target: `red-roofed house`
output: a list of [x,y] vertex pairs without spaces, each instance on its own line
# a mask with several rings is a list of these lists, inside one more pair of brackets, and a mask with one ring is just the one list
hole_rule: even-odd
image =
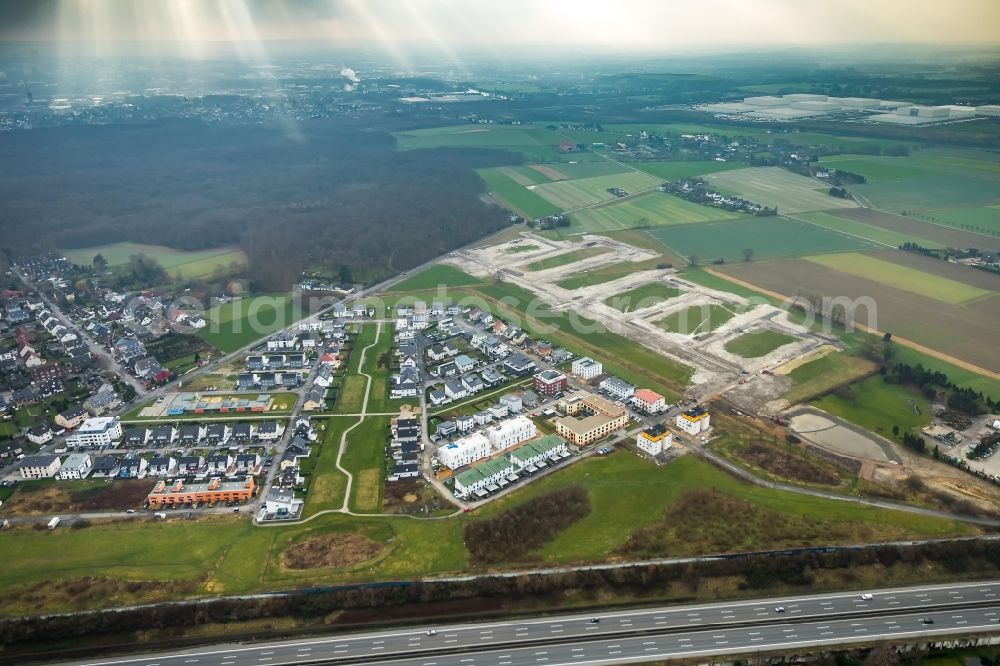
[[646,412],[651,414],[660,412],[666,409],[666,402],[663,396],[649,389],[639,389],[634,394],[632,398],[633,404],[638,408]]

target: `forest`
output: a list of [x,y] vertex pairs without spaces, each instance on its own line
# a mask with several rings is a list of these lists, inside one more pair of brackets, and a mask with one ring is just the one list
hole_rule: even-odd
[[520,157],[503,151],[449,149],[397,152],[393,136],[372,124],[342,118],[308,121],[295,126],[213,125],[197,120],[173,120],[137,125],[75,126],[7,133],[0,140],[0,185],[2,249],[14,255],[47,250],[87,247],[122,241],[133,241],[191,250],[237,243],[248,253],[251,279],[260,290],[287,289],[303,269],[331,272],[346,264],[357,281],[371,281],[415,266],[509,224],[507,213],[482,201],[485,186],[473,169],[517,162]]

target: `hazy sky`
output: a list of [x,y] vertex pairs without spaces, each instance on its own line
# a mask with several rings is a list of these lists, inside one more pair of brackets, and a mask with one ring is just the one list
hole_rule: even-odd
[[0,0],[0,41],[204,41],[329,40],[335,45],[377,44],[391,51],[403,43],[423,42],[445,50],[524,43],[623,48],[668,52],[694,47],[717,49],[741,45],[770,45],[858,43],[898,43],[995,44],[1000,42],[1000,0],[730,0],[12,0]]

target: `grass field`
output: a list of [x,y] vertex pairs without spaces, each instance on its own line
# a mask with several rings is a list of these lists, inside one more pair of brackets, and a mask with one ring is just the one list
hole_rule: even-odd
[[559,174],[560,178],[554,178],[551,180],[558,180],[579,179],[623,173],[632,171],[629,167],[607,160],[547,165],[541,168],[545,171],[554,175]]
[[495,169],[520,185],[524,186],[547,182],[550,182],[556,179],[549,176],[541,170],[528,166],[506,166]]
[[864,249],[875,249],[879,246],[807,223],[776,216],[678,226],[651,230],[649,234],[683,257],[696,256],[702,264],[721,259],[727,262],[743,261],[743,249],[752,249],[755,258],[779,256],[796,256]]
[[659,282],[646,284],[631,290],[606,299],[602,302],[622,312],[637,310],[650,307],[675,297],[683,293],[678,289]]
[[440,286],[454,287],[478,284],[482,281],[448,264],[436,264],[393,285],[390,290],[395,292],[436,289]]
[[865,175],[868,182],[847,188],[866,198],[876,207],[892,211],[910,211],[990,204],[1000,200],[1000,163],[990,159],[983,159],[973,151],[945,151],[928,149],[917,152],[907,157],[842,155],[821,158],[822,165]]
[[932,217],[937,211],[911,213],[908,217],[865,208],[838,210],[830,214],[834,218],[841,218],[901,234],[911,240],[927,247],[953,247],[957,248],[976,247],[983,250],[1000,251],[1000,237],[988,236],[954,226],[936,223]]
[[705,306],[699,305],[691,306],[673,313],[653,323],[667,331],[686,335],[706,333],[714,330],[728,321],[734,316],[733,312],[718,304],[710,304]]
[[505,206],[523,217],[530,219],[536,219],[561,212],[560,208],[517,182],[500,169],[481,169],[477,172],[487,185],[487,191],[501,202]]
[[344,468],[351,472],[354,478],[348,505],[352,510],[360,512],[378,512],[381,508],[382,495],[385,473],[385,449],[389,436],[389,417],[370,416],[347,435],[347,447],[341,463]]
[[767,329],[763,329],[746,333],[726,343],[724,348],[729,352],[745,358],[755,358],[764,356],[781,347],[796,341],[796,337]]
[[900,433],[918,430],[929,423],[934,415],[929,410],[926,397],[916,389],[884,382],[881,376],[873,376],[838,392],[814,401],[813,405],[838,416],[850,422],[890,439],[900,440],[892,434],[893,426],[899,426]]
[[101,254],[111,267],[128,265],[130,255],[143,254],[155,260],[166,269],[170,276],[180,275],[184,278],[191,279],[210,276],[220,267],[227,272],[234,262],[242,268],[246,266],[247,260],[246,254],[240,249],[235,247],[220,247],[202,250],[186,251],[160,246],[126,242],[122,242],[106,245],[61,251],[73,263],[89,266],[96,255]]
[[580,210],[570,215],[571,231],[590,233],[623,229],[678,225],[719,220],[732,219],[741,215],[723,209],[695,204],[670,194],[659,192],[652,192],[641,196],[622,201]]
[[573,290],[581,288],[605,283],[631,274],[635,270],[633,265],[628,263],[610,265],[606,268],[612,268],[615,270],[607,272],[595,270],[578,273],[556,283],[559,286],[565,289]]
[[346,490],[346,477],[336,468],[336,463],[341,437],[345,429],[356,421],[348,416],[325,419],[322,440],[312,472],[305,506],[304,515],[309,515],[322,510],[340,509],[342,506]]
[[995,294],[994,292],[941,276],[921,271],[899,264],[858,253],[839,253],[839,254],[805,257],[810,261],[885,285],[937,300],[946,303],[959,304]]
[[611,248],[600,246],[588,247],[552,256],[527,264],[524,268],[530,271],[541,271],[566,265],[610,252]]
[[639,172],[624,173],[561,181],[537,185],[530,191],[563,210],[572,210],[615,199],[614,195],[608,192],[608,188],[620,188],[631,194],[655,188],[661,183],[660,179]]
[[876,371],[876,365],[868,360],[846,352],[834,352],[804,364],[792,370],[788,375],[794,385],[784,397],[791,406],[824,394],[838,387],[852,384]]
[[915,237],[911,235],[849,219],[824,212],[802,213],[794,217],[826,228],[873,242],[893,247],[898,247],[908,242],[915,242],[926,248],[944,248],[945,244],[924,238]]
[[830,196],[823,184],[813,180],[778,167],[752,167],[708,175],[705,180],[722,191],[730,193],[769,207],[777,207],[779,213],[793,213],[851,207],[857,206],[853,201]]
[[[434,521],[387,517],[322,516],[303,526],[255,527],[248,520],[231,517],[203,518],[198,520],[130,521],[74,530],[38,531],[25,527],[10,528],[0,542],[0,555],[7,564],[0,573],[0,591],[6,616],[143,600],[109,594],[107,584],[92,596],[67,600],[43,596],[43,607],[23,593],[37,585],[46,591],[62,588],[58,583],[97,574],[119,581],[158,581],[150,590],[166,589],[173,599],[194,594],[231,594],[350,581],[393,580],[467,571],[468,561],[462,541],[465,522],[483,515],[493,515],[529,499],[567,485],[582,485],[591,497],[592,513],[535,552],[533,559],[556,564],[603,562],[637,530],[658,523],[672,507],[681,506],[689,493],[711,489],[770,513],[777,522],[807,520],[815,527],[851,524],[851,535],[871,540],[935,538],[973,534],[975,528],[945,520],[812,497],[806,497],[745,484],[691,455],[664,466],[651,465],[635,456],[622,452],[610,456],[588,458],[561,472],[546,477],[474,513]],[[333,532],[358,532],[387,545],[375,559],[350,566],[294,571],[282,567],[282,555],[291,543]],[[729,537],[713,532],[712,547],[722,550],[774,548],[779,543],[768,541],[769,532],[737,529]],[[677,541],[664,546],[661,555],[689,554],[708,537],[695,518],[675,517],[675,526],[693,530],[698,539]],[[818,537],[813,546],[837,537]],[[327,432],[324,454],[333,437]]]
[[206,313],[207,326],[199,331],[199,336],[212,346],[224,352],[232,352],[276,331],[281,330],[309,314],[297,306],[290,294],[271,294],[234,300],[214,307]]

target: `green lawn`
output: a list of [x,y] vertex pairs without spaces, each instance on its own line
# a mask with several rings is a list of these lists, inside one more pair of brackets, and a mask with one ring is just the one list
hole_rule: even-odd
[[652,192],[647,194],[622,201],[580,210],[570,215],[571,231],[582,232],[598,232],[622,229],[656,227],[704,222],[737,218],[740,214],[714,207],[700,205],[663,192]]
[[572,275],[569,277],[556,283],[559,286],[565,289],[573,290],[605,283],[629,275],[634,272],[634,268],[628,264],[618,264],[621,268],[620,272],[612,272],[608,273],[595,271],[587,271]]
[[928,407],[927,400],[921,392],[909,387],[885,383],[881,376],[873,376],[851,386],[848,390],[825,396],[812,404],[859,426],[893,439],[892,430],[894,425],[899,426],[900,432],[916,431],[931,422],[933,416]]
[[745,298],[752,298],[756,300],[764,299],[770,301],[770,298],[756,291],[739,284],[734,283],[715,274],[709,273],[702,268],[688,266],[680,276],[684,279],[708,288],[741,296]]
[[809,261],[875,282],[947,303],[960,304],[994,294],[991,291],[891,262],[858,253],[838,253],[840,254],[806,257]]
[[942,243],[916,237],[823,212],[797,214],[795,219],[801,219],[834,231],[840,232],[892,247],[898,247],[908,242],[915,242],[926,248],[940,248],[945,247]]
[[995,400],[1000,400],[1000,381],[949,363],[911,348],[900,345],[896,345],[895,361],[912,365],[920,364],[927,369],[944,373],[957,386],[970,387],[976,391],[989,395]]
[[754,258],[781,256],[794,256],[865,249],[877,249],[881,246],[811,224],[777,216],[666,227],[652,230],[648,233],[684,258],[696,256],[703,265],[718,260],[729,262],[744,261],[744,249],[752,250]]
[[450,287],[479,284],[481,280],[447,264],[436,264],[393,285],[390,289],[394,292],[436,289],[441,286]]
[[111,267],[128,265],[130,255],[143,254],[155,260],[166,269],[169,275],[173,276],[179,273],[185,278],[191,279],[209,276],[219,267],[227,272],[234,262],[241,268],[245,267],[247,262],[246,254],[238,248],[230,246],[202,250],[186,251],[161,246],[127,242],[121,242],[112,244],[60,251],[73,263],[90,266],[95,255],[101,254]]
[[286,327],[305,317],[308,313],[296,305],[290,294],[270,294],[236,299],[210,309],[206,314],[207,326],[199,331],[198,335],[212,346],[224,352],[232,352]]
[[681,295],[681,290],[660,282],[653,282],[636,288],[618,295],[604,299],[604,303],[622,312],[646,308]]
[[395,133],[399,150],[408,150],[443,147],[453,147],[488,148],[506,150],[524,155],[528,159],[543,161],[566,159],[566,155],[559,150],[558,146],[564,139],[557,134],[543,128],[529,125],[490,125],[474,124],[421,129]]
[[794,342],[798,339],[793,336],[767,329],[761,329],[746,333],[726,343],[724,348],[729,352],[745,358],[758,358],[766,355],[785,345]]
[[528,219],[536,219],[560,213],[561,208],[536,194],[525,186],[517,182],[506,173],[496,168],[478,170],[479,175],[486,183],[488,192],[500,200],[502,204],[511,209],[516,213]]
[[707,333],[714,330],[728,321],[734,316],[734,312],[719,304],[709,304],[704,306],[697,305],[682,309],[654,322],[658,326],[667,331],[686,335]]
[[527,264],[524,268],[530,271],[538,271],[545,270],[562,266],[577,262],[582,260],[611,252],[611,248],[600,246],[588,247],[552,256]]
[[308,515],[324,510],[335,510],[342,508],[346,487],[346,477],[337,469],[336,464],[341,437],[345,429],[354,423],[356,419],[352,417],[332,417],[323,421],[324,429],[322,436],[322,443],[316,456],[309,484],[304,513]]

